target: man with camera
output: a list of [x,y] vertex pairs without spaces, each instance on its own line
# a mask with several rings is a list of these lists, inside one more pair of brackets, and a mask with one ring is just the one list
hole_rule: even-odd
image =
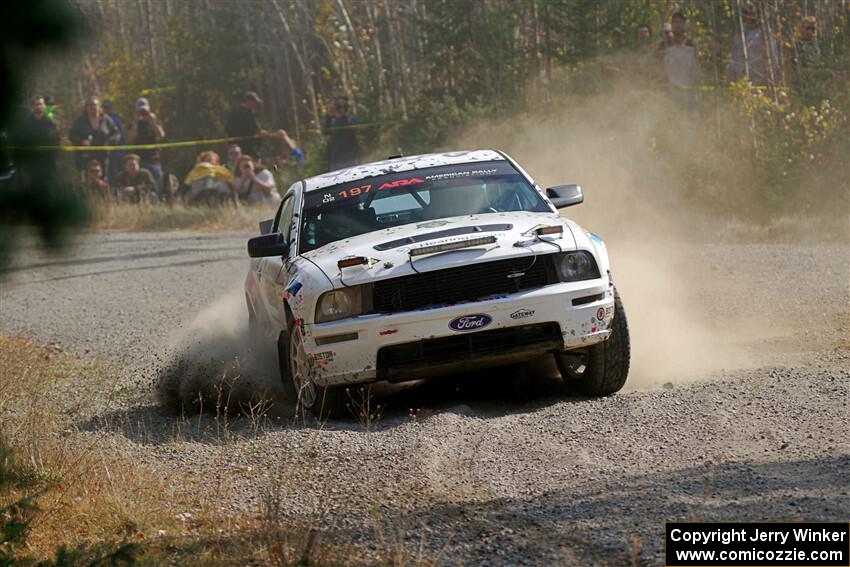
[[[148,98],[139,98],[136,102],[133,120],[127,134],[128,142],[133,145],[143,145],[160,143],[165,137],[165,132],[159,119],[151,110]],[[157,188],[157,194],[161,192],[159,188],[163,173],[159,149],[140,149],[136,152],[140,160],[141,168],[147,170],[153,175]]]

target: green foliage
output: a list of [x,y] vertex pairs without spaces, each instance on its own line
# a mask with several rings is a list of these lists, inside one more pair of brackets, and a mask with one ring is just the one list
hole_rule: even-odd
[[[556,109],[570,105],[573,97],[605,93],[613,84],[627,77],[641,88],[666,88],[657,50],[662,25],[678,9],[688,17],[688,33],[700,51],[703,107],[737,105],[741,128],[723,127],[724,145],[736,159],[751,161],[760,183],[769,183],[776,195],[798,182],[805,169],[800,160],[806,155],[815,171],[835,153],[830,147],[846,148],[838,131],[850,112],[847,87],[850,74],[849,14],[830,0],[780,0],[760,3],[769,33],[781,40],[784,67],[780,90],[747,94],[738,87],[729,89],[725,79],[732,37],[739,33],[738,0],[556,0],[382,1],[326,0],[272,0],[261,3],[163,0],[159,2],[77,2],[94,29],[85,48],[51,64],[31,80],[33,88],[56,95],[64,105],[63,121],[71,122],[85,95],[94,92],[114,98],[118,112],[127,117],[137,96],[147,95],[172,141],[222,137],[224,118],[243,90],[257,90],[264,99],[260,122],[271,129],[286,128],[307,153],[307,166],[287,165],[278,175],[284,187],[295,177],[324,171],[324,139],[319,131],[325,104],[340,92],[349,96],[359,117],[370,126],[357,131],[367,159],[432,150],[453,142],[455,133],[480,117],[498,118],[525,112],[541,102]],[[804,15],[815,15],[820,23],[819,42],[825,65],[808,100],[790,67],[798,25]],[[163,151],[164,167],[182,178],[202,146]],[[636,27],[647,22],[654,32],[651,43],[637,48]],[[750,151],[739,152],[742,138]],[[211,147],[223,154],[224,144]]]
[[0,531],[2,531],[2,544],[0,544],[0,567],[24,566],[45,567],[79,567],[99,565],[135,565],[144,552],[143,546],[131,540],[134,531],[129,529],[122,539],[115,542],[109,541],[92,544],[81,543],[73,547],[63,544],[57,547],[54,557],[50,560],[38,561],[30,558],[26,551],[27,535],[32,522],[41,511],[36,504],[37,497],[30,495],[22,498],[0,510]]

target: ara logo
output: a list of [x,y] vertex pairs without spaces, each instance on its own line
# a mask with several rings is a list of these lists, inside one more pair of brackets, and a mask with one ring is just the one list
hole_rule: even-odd
[[419,183],[423,183],[424,180],[417,178],[413,178],[409,179],[402,179],[391,182],[383,183],[379,188],[379,190],[390,189],[409,185]]
[[459,331],[468,331],[477,330],[485,327],[492,322],[492,317],[486,314],[475,314],[471,315],[461,316],[451,320],[448,325],[452,330]]

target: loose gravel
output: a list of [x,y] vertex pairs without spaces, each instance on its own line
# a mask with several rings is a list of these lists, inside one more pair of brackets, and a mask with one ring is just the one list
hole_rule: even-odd
[[[446,564],[662,564],[664,522],[678,520],[846,520],[850,514],[850,444],[847,437],[850,389],[850,345],[847,247],[838,245],[682,244],[665,248],[688,310],[678,319],[648,320],[652,298],[635,282],[636,262],[623,261],[618,277],[634,333],[645,336],[654,326],[670,324],[672,334],[687,335],[689,318],[697,321],[712,340],[708,366],[672,371],[664,359],[680,359],[682,354],[654,346],[654,361],[637,361],[632,388],[602,400],[575,398],[556,377],[551,364],[456,377],[388,390],[376,400],[384,407],[363,412],[359,419],[318,424],[308,418],[292,419],[272,370],[247,377],[267,387],[274,406],[264,415],[240,417],[214,412],[177,414],[154,400],[153,384],[180,344],[230,365],[235,354],[245,357],[240,285],[247,267],[244,235],[100,233],[84,237],[70,256],[54,259],[26,247],[0,281],[0,327],[81,355],[99,358],[117,369],[114,389],[98,394],[78,425],[100,437],[104,450],[121,452],[160,470],[166,479],[179,473],[192,475],[203,498],[230,513],[256,514],[271,495],[282,500],[286,522],[315,525],[374,545],[378,532]],[[632,246],[609,242],[612,257],[631,255]],[[227,348],[205,348],[234,336]],[[689,344],[695,358],[707,345]]]

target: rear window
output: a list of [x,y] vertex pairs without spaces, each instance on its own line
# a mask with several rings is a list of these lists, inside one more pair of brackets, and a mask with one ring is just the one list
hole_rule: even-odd
[[303,209],[299,247],[301,252],[306,252],[336,241],[391,227],[450,217],[518,211],[549,212],[550,208],[530,183],[507,160],[451,165],[389,174],[360,180],[306,193]]

